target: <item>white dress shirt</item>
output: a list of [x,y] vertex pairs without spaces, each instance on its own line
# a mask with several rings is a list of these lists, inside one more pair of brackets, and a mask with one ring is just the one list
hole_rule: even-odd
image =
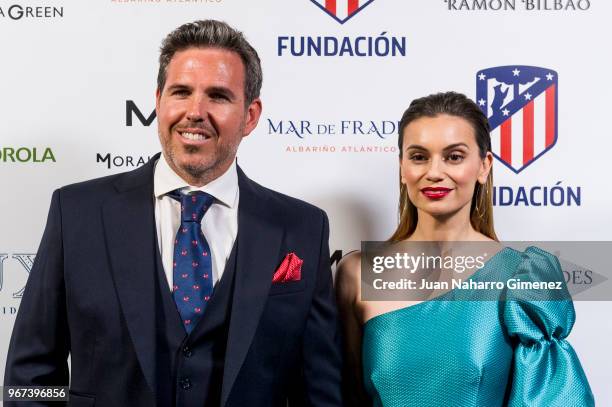
[[206,192],[215,198],[213,204],[206,212],[201,222],[201,227],[212,254],[213,286],[220,279],[230,254],[237,235],[238,223],[238,210],[239,194],[237,170],[235,160],[227,171],[219,177],[203,187],[197,187],[191,186],[172,170],[162,154],[155,165],[154,176],[155,215],[158,244],[166,277],[170,290],[173,285],[173,269],[174,243],[178,229],[181,223],[181,203],[165,194],[177,189],[181,189],[182,194],[197,190]]

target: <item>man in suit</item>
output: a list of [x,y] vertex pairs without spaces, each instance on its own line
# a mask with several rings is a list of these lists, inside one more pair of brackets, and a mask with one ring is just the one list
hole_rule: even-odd
[[222,22],[208,20],[185,24],[166,36],[161,49],[156,106],[162,153],[137,170],[60,188],[54,192],[45,232],[25,290],[12,335],[5,374],[5,386],[35,386],[70,385],[70,406],[283,406],[289,405],[340,406],[340,362],[328,243],[328,223],[325,213],[316,207],[265,188],[248,179],[234,160],[240,141],[256,127],[262,108],[259,97],[262,75],[258,54],[239,32]]

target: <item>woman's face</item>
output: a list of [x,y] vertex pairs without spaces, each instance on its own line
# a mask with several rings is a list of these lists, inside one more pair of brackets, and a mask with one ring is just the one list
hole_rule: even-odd
[[401,173],[401,182],[406,185],[409,198],[418,210],[436,217],[449,217],[464,209],[468,214],[476,182],[485,183],[492,164],[492,154],[488,151],[484,161],[480,156],[474,130],[469,122],[457,116],[440,115],[435,117],[425,117],[417,119],[405,127],[403,134],[403,153],[400,161]]

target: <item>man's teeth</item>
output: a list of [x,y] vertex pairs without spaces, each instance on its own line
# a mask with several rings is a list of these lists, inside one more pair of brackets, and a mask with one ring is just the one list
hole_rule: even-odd
[[182,135],[184,138],[195,141],[204,140],[208,138],[205,135],[196,133],[183,132]]

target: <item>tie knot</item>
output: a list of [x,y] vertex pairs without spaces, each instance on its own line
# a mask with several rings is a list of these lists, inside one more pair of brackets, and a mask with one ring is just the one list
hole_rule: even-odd
[[200,191],[196,191],[186,194],[182,194],[177,190],[170,193],[169,196],[181,202],[181,222],[201,222],[204,215],[214,201],[214,197],[207,193]]

